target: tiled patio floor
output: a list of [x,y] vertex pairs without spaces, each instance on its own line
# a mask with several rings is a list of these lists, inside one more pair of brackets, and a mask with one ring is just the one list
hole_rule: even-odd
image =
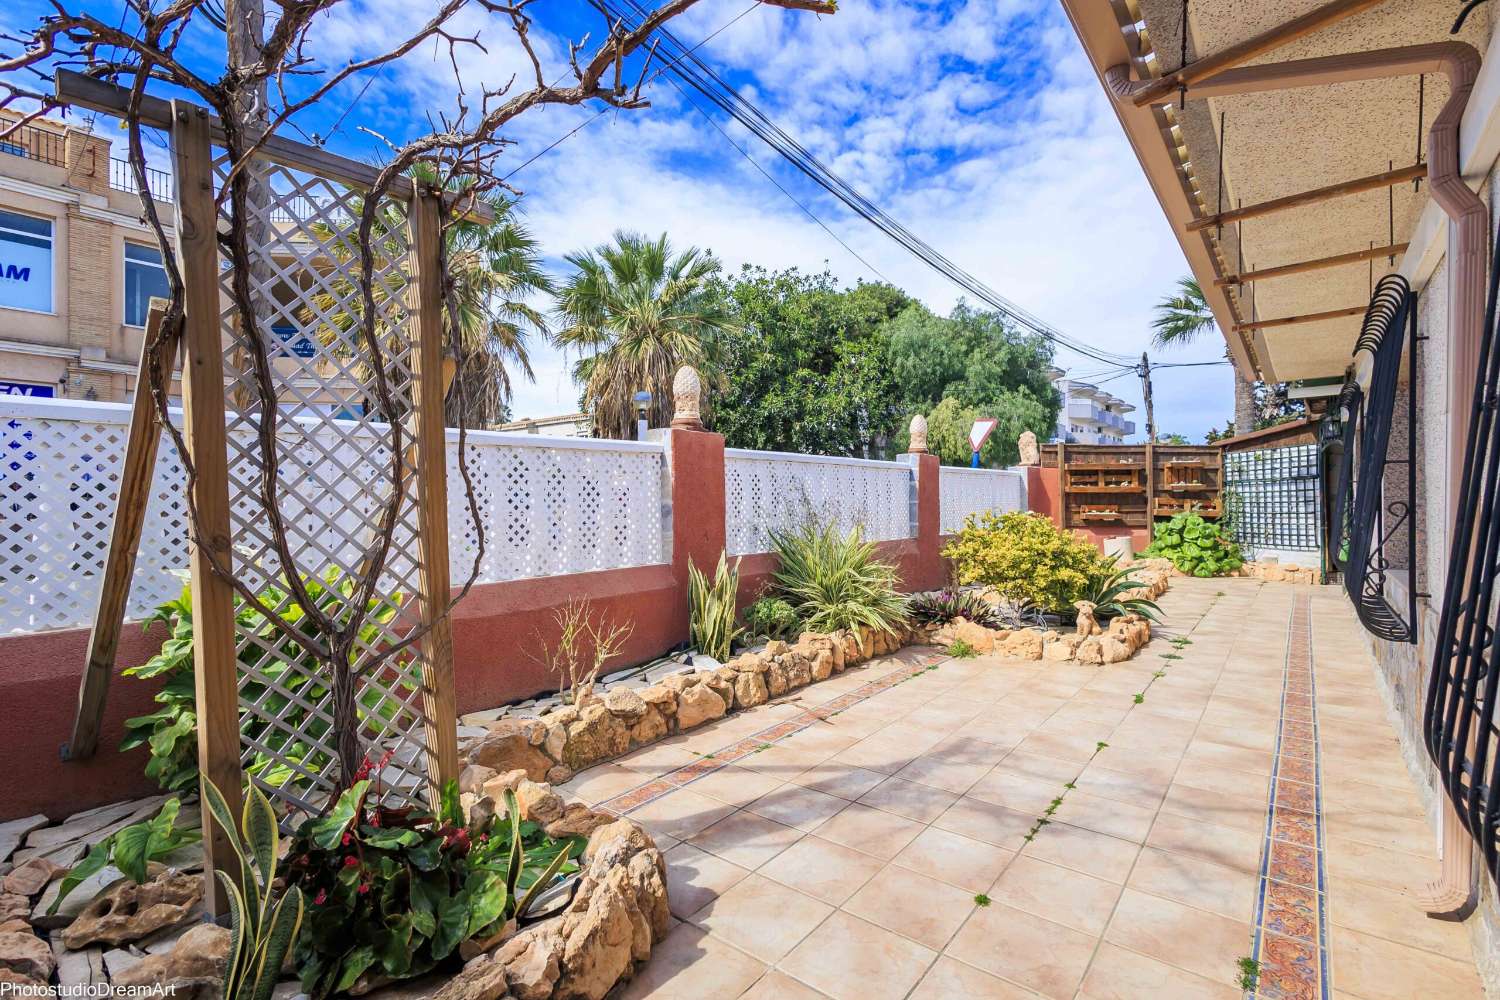
[[[1433,843],[1377,695],[1365,643],[1340,591],[1232,580],[1179,579],[1162,603],[1168,619],[1144,654],[1126,664],[1098,668],[985,658],[937,661],[914,648],[579,776],[563,791],[628,812],[649,827],[666,853],[674,928],[624,997],[669,1000],[1082,997],[1105,1000],[1238,997],[1238,959],[1256,954],[1263,965],[1258,996],[1392,1000],[1481,997],[1464,927],[1426,919],[1409,895],[1436,874]],[[1031,842],[1026,833],[1059,794],[1064,802]],[[1175,652],[1170,636],[1191,640]]]

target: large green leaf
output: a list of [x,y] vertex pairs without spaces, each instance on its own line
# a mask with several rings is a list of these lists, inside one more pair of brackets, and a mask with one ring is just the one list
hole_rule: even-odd
[[86,856],[70,870],[60,883],[58,893],[48,910],[49,915],[56,913],[63,900],[81,883],[105,867],[109,862],[111,846],[107,839],[92,847]]
[[457,895],[445,899],[439,907],[437,914],[437,926],[431,940],[430,950],[433,959],[440,960],[448,956],[467,935],[470,922],[469,915],[469,899],[466,892],[460,891]]
[[310,838],[317,846],[330,851],[339,845],[343,835],[359,813],[370,784],[369,780],[362,780],[344,791],[330,811],[312,821],[310,828]]

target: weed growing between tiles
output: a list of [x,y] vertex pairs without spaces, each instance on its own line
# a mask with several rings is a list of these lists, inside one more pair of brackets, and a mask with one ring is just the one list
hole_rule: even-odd
[[1260,970],[1260,963],[1253,958],[1249,956],[1238,959],[1236,965],[1238,974],[1237,983],[1241,990],[1247,993],[1253,993],[1257,987]]

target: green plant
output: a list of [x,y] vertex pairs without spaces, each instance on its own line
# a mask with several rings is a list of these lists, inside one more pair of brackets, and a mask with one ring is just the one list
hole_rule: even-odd
[[[266,714],[280,718],[284,725],[274,725],[257,713],[241,713],[241,733],[250,742],[268,749],[257,753],[247,769],[250,774],[278,787],[294,778],[297,766],[316,773],[322,762],[308,758],[319,753],[290,733],[301,732],[317,740],[332,725],[324,714],[309,714],[301,705],[320,703],[329,688],[317,679],[325,674],[315,659],[286,637],[238,595],[235,599],[236,630],[255,639],[240,644],[241,698],[261,705]],[[159,606],[143,624],[164,623],[171,632],[158,653],[140,666],[124,669],[123,675],[143,679],[166,679],[154,700],[161,708],[148,715],[126,719],[121,752],[145,745],[150,755],[144,772],[167,791],[186,792],[198,786],[197,720],[193,652],[194,631],[190,592],[185,586],[180,596]],[[354,592],[354,580],[331,577],[324,580],[308,579],[304,584],[324,611],[343,607]],[[382,627],[392,619],[401,603],[400,595],[370,600],[368,624],[361,631],[362,642],[377,645]],[[371,687],[362,694],[362,715],[390,718],[398,706]],[[279,608],[288,597],[284,590],[270,586],[259,597],[268,607]],[[295,603],[287,603],[284,618],[303,628],[307,619]]]
[[196,828],[179,828],[176,824],[182,803],[176,796],[167,800],[154,818],[128,826],[101,840],[68,873],[61,881],[58,893],[48,910],[49,914],[55,914],[63,900],[84,881],[107,866],[112,865],[138,884],[147,882],[149,863],[169,856],[182,847],[201,840],[201,831]]
[[725,554],[721,552],[712,582],[694,565],[689,565],[690,635],[693,643],[706,655],[722,663],[729,660],[733,642],[744,630],[736,624],[736,608],[739,579],[739,559],[730,567]]
[[968,518],[962,531],[943,548],[943,555],[951,561],[959,584],[981,584],[993,587],[1007,600],[1031,602],[1047,612],[1070,612],[1073,602],[1082,598],[1107,564],[1094,546],[1077,535],[1057,527],[1045,516],[1027,512],[989,513]]
[[221,870],[215,872],[228,897],[231,922],[231,944],[225,972],[223,995],[226,1000],[268,1000],[277,984],[289,948],[296,939],[305,912],[302,891],[295,885],[286,887],[278,899],[275,894],[280,843],[276,817],[266,797],[253,783],[249,784],[238,828],[227,802],[213,782],[204,781],[203,788],[206,803],[237,854],[240,865],[240,877],[238,883]]
[[908,615],[919,624],[930,625],[943,625],[960,617],[985,627],[995,629],[1006,627],[999,609],[973,590],[945,590],[940,592],[914,595],[908,601],[907,607]]
[[954,640],[949,646],[947,651],[951,657],[963,659],[972,658],[978,655],[977,650],[969,643],[963,639],[959,638]]
[[1260,972],[1260,962],[1249,956],[1238,959],[1236,964],[1238,973],[1237,982],[1241,990],[1248,993],[1256,989]]
[[511,920],[523,917],[537,896],[559,876],[578,870],[575,860],[585,845],[584,838],[550,839],[537,824],[521,821],[513,792],[507,795],[504,821],[489,816],[476,826],[464,824],[455,783],[449,781],[436,814],[413,808],[391,808],[379,805],[379,790],[368,776],[386,761],[362,767],[358,780],[321,816],[303,822],[290,845],[287,881],[312,898],[305,929],[297,940],[295,959],[304,989],[314,998],[347,991],[367,973],[400,980],[425,973],[450,957],[470,937],[491,937]]
[[875,544],[864,541],[859,526],[845,535],[832,525],[809,522],[791,532],[771,531],[771,543],[780,563],[773,576],[774,584],[794,607],[808,629],[824,632],[865,627],[889,633],[906,618],[906,600],[898,593],[896,568],[877,559]]
[[1174,515],[1169,521],[1157,523],[1152,543],[1143,551],[1142,556],[1168,558],[1180,572],[1199,577],[1211,577],[1225,574],[1244,565],[1239,547],[1225,536],[1220,525],[1206,520],[1197,513],[1187,512]]
[[980,893],[973,896],[975,904],[981,907],[986,907],[990,906],[992,901],[988,895],[983,893]]
[[782,598],[771,596],[763,596],[752,603],[741,613],[749,634],[769,639],[792,639],[801,628],[801,621],[792,605]]
[[1126,596],[1130,591],[1140,588],[1141,584],[1135,577],[1135,569],[1117,567],[1112,556],[1100,574],[1094,578],[1084,598],[1094,604],[1094,615],[1101,618],[1111,618],[1130,613],[1137,614],[1153,622],[1159,621],[1160,607],[1149,598]]

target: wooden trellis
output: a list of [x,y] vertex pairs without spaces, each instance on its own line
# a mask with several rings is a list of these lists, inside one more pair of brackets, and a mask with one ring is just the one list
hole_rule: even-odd
[[[379,512],[394,500],[397,512],[391,548],[354,651],[355,661],[396,644],[414,627],[428,627],[419,642],[357,678],[361,744],[372,758],[390,755],[382,783],[391,804],[426,800],[458,771],[451,633],[445,614],[450,595],[443,398],[451,365],[445,363],[440,258],[442,197],[401,180],[383,197],[370,242],[390,407],[378,413],[375,373],[355,318],[363,314],[358,281],[360,205],[377,172],[370,167],[278,138],[264,144],[256,168],[271,193],[268,203],[250,206],[252,228],[265,234],[252,245],[251,296],[274,374],[279,478],[273,498],[301,579],[316,586],[321,607],[344,622],[356,613],[352,585],[370,560]],[[183,397],[185,444],[197,474],[192,486],[201,537],[190,553],[200,770],[234,800],[246,773],[288,811],[318,811],[339,783],[339,761],[328,670],[245,606],[237,606],[233,587],[212,566],[227,565],[282,617],[297,618],[263,497],[265,414],[251,361],[250,332],[233,307],[232,274],[215,238],[231,221],[215,200],[229,170],[218,122],[200,107],[149,99],[141,107],[142,123],[171,132],[176,181],[175,233],[185,289]],[[60,89],[72,104],[117,113],[122,109],[123,93],[97,82],[62,79]],[[107,672],[89,671],[81,693],[79,729],[102,704]],[[207,869],[232,864],[233,852],[205,814]],[[406,430],[400,461],[391,453],[390,420]],[[139,501],[121,491],[120,508]]]

